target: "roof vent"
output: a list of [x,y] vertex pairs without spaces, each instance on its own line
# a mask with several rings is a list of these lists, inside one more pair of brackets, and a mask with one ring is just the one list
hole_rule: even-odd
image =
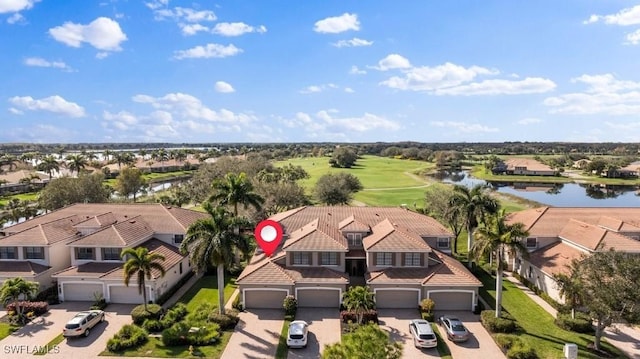
[[129,221],[130,224],[134,224],[137,222],[134,220]]

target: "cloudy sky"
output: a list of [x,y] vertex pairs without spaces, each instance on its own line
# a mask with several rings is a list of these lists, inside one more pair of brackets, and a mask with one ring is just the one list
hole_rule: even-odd
[[607,0],[473,1],[451,1],[249,0],[195,1],[159,0],[0,0],[0,142],[347,142],[400,141],[441,142],[537,141],[640,142],[640,1]]

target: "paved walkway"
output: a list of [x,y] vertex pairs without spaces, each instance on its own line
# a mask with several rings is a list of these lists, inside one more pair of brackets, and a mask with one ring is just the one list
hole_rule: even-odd
[[[636,326],[631,326],[620,323],[616,323],[605,330],[604,336],[608,342],[623,352],[631,359],[640,359],[640,329]],[[557,315],[557,310],[527,287],[523,285],[514,277],[506,272],[504,278],[513,283],[539,305],[555,318]]]

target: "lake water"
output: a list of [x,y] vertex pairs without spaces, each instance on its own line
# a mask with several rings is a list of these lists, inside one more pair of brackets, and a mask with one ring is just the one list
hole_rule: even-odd
[[564,184],[542,183],[522,183],[491,181],[486,181],[472,177],[465,171],[449,174],[442,174],[435,177],[443,182],[461,184],[471,187],[477,184],[485,184],[501,193],[506,193],[551,206],[560,207],[640,207],[640,186],[629,186],[586,184],[568,183]]

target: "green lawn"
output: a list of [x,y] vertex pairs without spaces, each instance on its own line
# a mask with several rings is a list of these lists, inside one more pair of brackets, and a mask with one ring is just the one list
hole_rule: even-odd
[[[217,306],[218,301],[217,277],[213,275],[205,275],[196,282],[181,298],[179,302],[185,303],[189,312],[195,310],[201,303],[205,302],[212,303]],[[226,275],[225,280],[225,286],[224,291],[225,303],[228,301],[234,291],[238,287],[235,283],[235,278]]]
[[437,350],[441,358],[446,359],[452,359],[452,357],[448,344],[442,336],[441,336],[436,324],[435,323],[431,323],[431,328],[432,326],[433,331],[437,338]]
[[295,319],[294,317],[289,315],[285,315],[285,317],[281,331],[278,345],[276,350],[275,359],[287,359],[288,355],[288,347],[286,342],[287,338],[289,324]]
[[8,336],[14,331],[18,329],[18,327],[12,326],[12,325],[8,323],[3,321],[4,322],[0,322],[0,340],[1,340]]
[[[502,307],[514,317],[523,330],[518,336],[531,347],[535,349],[540,359],[563,358],[564,343],[574,343],[578,345],[579,351],[578,358],[600,358],[596,354],[589,351],[586,346],[594,340],[592,335],[576,333],[564,330],[555,325],[553,317],[507,279],[503,281],[503,300]],[[495,305],[495,279],[482,271],[483,275],[480,278],[484,285],[481,289],[481,295],[491,306]],[[626,358],[620,351],[603,340],[603,348],[609,352],[615,354],[617,358]]]
[[0,205],[6,205],[13,199],[18,199],[22,201],[28,200],[29,201],[36,201],[38,198],[38,192],[31,192],[29,193],[17,194],[4,197],[3,196],[0,200]]
[[64,337],[62,333],[53,339],[48,343],[47,343],[42,351],[37,351],[33,354],[36,355],[45,355],[49,353],[48,351],[52,351],[59,344],[64,340]]

